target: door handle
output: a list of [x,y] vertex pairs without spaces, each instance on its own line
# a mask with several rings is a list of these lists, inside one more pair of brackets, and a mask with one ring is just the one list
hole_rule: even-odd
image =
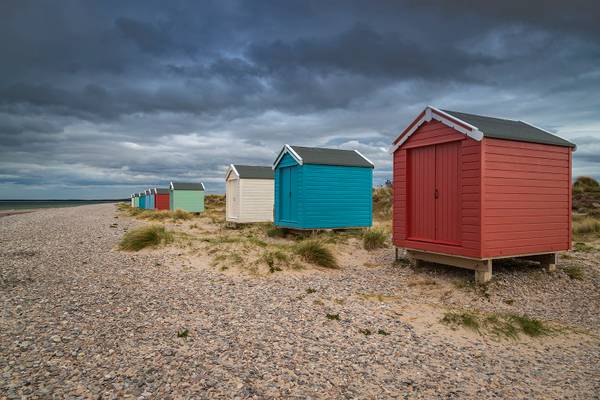
[[439,193],[438,189],[435,189],[434,194],[434,198],[437,199],[439,198]]

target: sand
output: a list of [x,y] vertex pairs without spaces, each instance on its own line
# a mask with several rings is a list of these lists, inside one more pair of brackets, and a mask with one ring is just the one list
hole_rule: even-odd
[[[341,270],[306,269],[257,276],[239,271],[220,271],[202,246],[181,249],[177,243],[167,248],[131,253],[115,250],[125,230],[146,223],[118,215],[113,204],[42,210],[0,219],[0,298],[2,313],[0,320],[0,397],[169,398],[506,398],[554,398],[593,399],[600,393],[599,252],[572,253],[566,262],[585,266],[584,280],[572,280],[562,270],[552,275],[538,268],[498,267],[493,282],[483,290],[462,283],[472,279],[472,273],[452,268],[394,266],[392,248],[366,253],[355,240],[334,246],[341,261]],[[448,309],[476,309],[485,312],[524,313],[562,327],[561,332],[538,338],[503,339],[460,328],[453,330],[439,321]],[[196,231],[217,235],[226,232],[219,226],[207,230],[202,221]]]

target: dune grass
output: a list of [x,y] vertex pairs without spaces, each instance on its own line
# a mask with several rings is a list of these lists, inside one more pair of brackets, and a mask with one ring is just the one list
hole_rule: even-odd
[[363,235],[363,247],[367,250],[372,250],[380,248],[384,248],[387,247],[387,241],[388,235],[385,229],[379,228],[372,228],[365,231]]
[[328,248],[319,241],[314,239],[305,240],[298,243],[293,247],[293,251],[305,261],[325,268],[330,268],[334,269],[339,268],[338,262],[330,249]]
[[119,244],[119,248],[122,250],[131,251],[138,251],[144,248],[151,247],[156,247],[163,244],[171,243],[174,239],[173,234],[165,229],[165,227],[160,225],[149,225],[140,227],[130,230],[124,235]]
[[517,339],[521,333],[531,337],[537,337],[550,334],[554,331],[545,323],[539,320],[523,315],[513,314],[500,314],[490,313],[486,314],[472,311],[451,311],[445,313],[441,322],[452,327],[456,327],[460,326],[471,330],[481,334],[491,334],[497,336],[513,339]]
[[596,235],[600,234],[600,218],[597,218],[589,216],[575,216],[573,219],[573,225],[572,225],[574,236]]

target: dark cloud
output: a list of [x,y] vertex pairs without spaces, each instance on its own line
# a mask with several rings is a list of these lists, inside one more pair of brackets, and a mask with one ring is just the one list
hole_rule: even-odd
[[575,155],[575,174],[600,175],[598,110],[600,97],[594,95],[600,88],[600,29],[595,16],[600,15],[599,3],[550,1],[519,2],[415,1],[286,1],[132,2],[108,1],[89,3],[72,0],[56,3],[3,0],[0,12],[0,197],[61,197],[61,192],[86,196],[116,196],[173,179],[205,179],[210,190],[222,191],[224,166],[231,162],[269,164],[283,143],[357,148],[376,163],[376,183],[382,182],[391,175],[391,160],[385,149],[399,131],[426,104],[529,121],[573,140],[580,146]]

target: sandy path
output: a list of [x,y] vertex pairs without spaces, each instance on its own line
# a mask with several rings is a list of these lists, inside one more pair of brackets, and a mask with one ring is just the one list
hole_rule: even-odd
[[[227,276],[207,268],[188,268],[167,252],[129,254],[112,250],[125,230],[137,222],[122,218],[115,219],[115,205],[94,205],[71,208],[55,209],[1,218],[0,225],[0,300],[2,307],[0,322],[0,395],[8,398],[82,396],[86,397],[219,398],[399,398],[595,398],[600,391],[600,341],[588,335],[574,335],[518,341],[496,341],[467,332],[453,332],[438,323],[440,290],[406,284],[415,278],[413,273],[388,266],[377,269],[348,264],[340,271],[306,275],[283,275],[274,279]],[[368,301],[360,296],[361,292],[394,295],[394,301]],[[582,326],[595,332],[597,320],[584,313]],[[384,266],[391,262],[391,249],[376,255]],[[188,338],[177,338],[178,330],[189,329]],[[340,314],[340,321],[327,320],[326,314]],[[374,334],[367,336],[359,330],[368,328]],[[306,294],[308,287],[316,289],[316,293]],[[389,335],[376,334],[380,328]]]

